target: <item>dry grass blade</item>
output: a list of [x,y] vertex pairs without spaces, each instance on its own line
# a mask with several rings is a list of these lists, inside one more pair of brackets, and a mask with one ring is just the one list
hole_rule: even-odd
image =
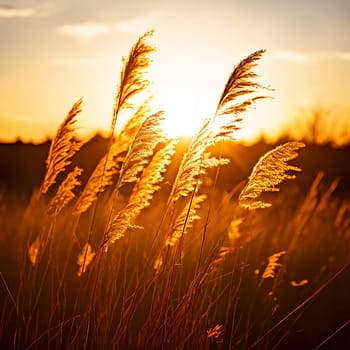
[[149,85],[149,81],[144,75],[151,62],[150,58],[150,54],[156,50],[146,42],[153,35],[153,31],[148,31],[142,36],[141,36],[131,49],[127,59],[123,58],[123,62],[124,62],[120,77],[120,82],[115,99],[111,129],[113,135],[117,117],[120,110],[132,107],[131,99],[137,94],[143,90]]
[[135,227],[135,221],[137,217],[143,209],[149,206],[154,193],[160,189],[159,183],[164,179],[163,175],[171,161],[172,156],[175,152],[175,146],[177,141],[171,140],[162,149],[157,152],[150,163],[147,168],[145,168],[142,175],[135,186],[132,194],[126,207],[116,214],[106,235],[105,244],[111,244],[124,236],[127,229]]
[[144,122],[136,135],[123,164],[120,174],[120,178],[118,182],[118,187],[119,187],[126,183],[132,182],[136,182],[138,178],[138,174],[143,170],[148,161],[148,158],[152,155],[156,145],[164,139],[163,131],[160,125],[164,118],[164,112],[161,111],[148,117]]
[[202,195],[194,196],[194,198],[188,202],[177,218],[173,227],[171,236],[168,237],[166,241],[166,245],[170,246],[174,246],[178,240],[180,240],[183,235],[187,234],[188,230],[193,226],[193,222],[200,219],[200,217],[197,213],[198,209],[200,208],[200,204],[206,199],[206,195]]
[[150,99],[147,99],[138,109],[125,125],[118,136],[109,149],[109,150],[99,162],[90,177],[84,189],[77,202],[73,211],[73,215],[78,215],[86,211],[97,199],[98,194],[104,191],[109,186],[113,185],[113,176],[118,172],[119,166],[118,160],[122,160],[122,154],[129,149],[134,138],[150,111],[149,103]]
[[239,204],[243,207],[249,209],[254,209],[268,207],[272,204],[257,200],[256,199],[264,192],[272,192],[279,191],[278,185],[286,179],[294,179],[296,175],[290,175],[288,171],[302,171],[299,168],[288,164],[287,162],[294,159],[298,156],[297,150],[300,148],[305,146],[305,144],[301,142],[288,142],[281,145],[268,152],[263,156],[259,160],[255,166],[250,176],[247,184],[239,195]]
[[87,243],[86,243],[83,248],[81,253],[79,254],[77,259],[77,263],[79,267],[77,274],[79,277],[83,275],[82,274],[86,272],[87,266],[91,263],[94,258],[96,254],[92,249],[91,245]]
[[52,184],[54,184],[59,173],[65,170],[67,166],[71,163],[71,159],[74,155],[82,146],[82,142],[78,142],[75,138],[76,120],[77,115],[81,110],[82,99],[79,99],[73,106],[58,130],[51,144],[48,157],[46,161],[46,173],[41,188],[41,193],[46,193]]
[[72,192],[75,187],[80,185],[82,183],[76,178],[82,174],[83,170],[79,167],[75,167],[73,171],[69,173],[64,181],[60,185],[56,194],[49,204],[48,214],[52,216],[57,216],[61,211],[76,195]]

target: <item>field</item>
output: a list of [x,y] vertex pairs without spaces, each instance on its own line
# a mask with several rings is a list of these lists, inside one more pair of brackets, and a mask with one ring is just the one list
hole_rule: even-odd
[[[96,137],[85,144],[76,138],[76,123],[83,104],[80,99],[73,105],[51,142],[36,146],[23,144],[1,145],[0,240],[0,348],[29,349],[344,349],[350,348],[348,287],[350,282],[349,260],[350,218],[350,189],[348,165],[349,147],[335,149],[328,145],[307,144],[294,140],[282,140],[276,146],[262,142],[250,147],[241,146],[234,137],[246,110],[269,94],[269,90],[257,83],[254,71],[264,51],[254,52],[235,66],[221,95],[215,115],[205,120],[197,134],[190,139],[173,140],[167,137],[161,127],[164,112],[150,112],[148,99],[136,106],[133,98],[145,92],[149,82],[143,76],[150,62],[148,56],[154,49],[146,43],[150,33],[145,33],[132,48],[123,68],[115,99],[110,136],[106,138]],[[132,106],[135,113],[120,132],[114,132],[119,113]]]

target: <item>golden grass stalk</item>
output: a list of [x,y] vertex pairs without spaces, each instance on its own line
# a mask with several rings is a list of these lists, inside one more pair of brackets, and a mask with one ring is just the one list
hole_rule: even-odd
[[183,157],[174,183],[170,197],[175,203],[180,197],[185,197],[193,191],[200,175],[201,164],[204,153],[208,145],[208,141],[211,136],[210,125],[210,119],[206,119],[203,124],[201,128],[197,133],[192,139],[189,149]]
[[275,277],[276,269],[277,267],[282,266],[280,263],[278,263],[279,260],[281,256],[282,256],[286,253],[285,251],[281,251],[272,255],[268,258],[268,263],[263,273],[262,278],[263,279],[269,278],[273,278]]
[[116,139],[115,143],[119,142],[118,149],[119,153],[127,152],[130,146],[141,126],[145,120],[151,113],[150,103],[152,99],[152,96],[150,96],[140,104],[138,108],[130,119],[126,122],[121,131]]
[[201,217],[197,213],[198,209],[200,208],[200,204],[206,199],[206,195],[202,194],[203,195],[194,196],[194,198],[188,202],[177,218],[173,227],[171,236],[168,237],[166,241],[166,245],[171,246],[175,246],[176,242],[180,240],[183,235],[187,234],[189,229],[193,226],[194,221],[199,220]]
[[37,263],[40,250],[43,245],[43,243],[42,241],[38,236],[33,243],[32,243],[28,249],[28,257],[30,261],[33,266]]
[[260,93],[261,90],[267,89],[267,87],[256,82],[258,76],[254,71],[254,69],[257,65],[258,60],[260,60],[265,50],[260,50],[255,52],[254,52],[244,59],[236,66],[230,76],[220,97],[214,118],[215,122],[214,128],[216,138],[229,138],[234,139],[234,133],[240,129],[240,124],[243,119],[241,115],[254,105],[257,100],[263,99],[269,97]]
[[88,266],[92,261],[94,258],[96,254],[97,253],[93,251],[91,245],[87,243],[86,243],[83,248],[81,253],[79,254],[77,259],[77,263],[79,267],[77,274],[79,277],[82,276],[83,273],[85,273]]
[[209,168],[229,163],[227,160],[217,160],[215,163],[214,158],[209,159],[209,153],[206,153],[206,149],[213,144],[223,138],[233,138],[234,132],[240,128],[239,124],[242,120],[241,115],[259,99],[266,98],[266,96],[260,94],[259,91],[267,88],[255,82],[258,75],[252,70],[257,66],[257,62],[262,56],[265,50],[260,50],[253,53],[243,60],[235,67],[226,84],[221,96],[214,116],[205,120],[202,127],[193,139],[189,150],[185,155],[179,168],[178,174],[172,190],[172,200],[177,201],[181,196],[185,197],[194,190],[200,176]]
[[81,184],[81,183],[77,178],[82,174],[83,170],[76,166],[73,171],[69,173],[64,181],[60,185],[55,196],[51,200],[49,205],[48,214],[52,216],[57,216],[61,211],[75,196],[73,189]]
[[97,199],[98,194],[104,191],[109,186],[113,185],[113,176],[118,172],[119,166],[118,161],[122,159],[122,154],[129,149],[134,138],[146,117],[150,112],[149,102],[150,98],[142,104],[124,126],[120,133],[107,152],[99,162],[90,177],[83,191],[74,207],[73,214],[78,215],[86,211]]
[[111,126],[110,143],[108,150],[105,156],[101,159],[87,183],[82,194],[78,200],[72,214],[78,215],[84,212],[97,200],[98,194],[104,191],[106,187],[112,185],[113,176],[118,172],[117,161],[120,154],[128,150],[131,142],[145,117],[149,112],[149,98],[144,102],[125,126],[117,139],[113,142],[115,128],[118,114],[121,110],[134,107],[131,100],[136,95],[145,89],[149,84],[149,80],[145,78],[145,74],[151,62],[150,54],[156,50],[146,42],[153,35],[153,31],[149,31],[142,35],[132,47],[127,58],[123,58],[123,67],[120,76],[120,80],[114,102]]
[[171,159],[175,151],[176,140],[171,140],[160,150],[154,156],[147,168],[145,168],[141,176],[135,186],[132,195],[131,195],[128,203],[125,208],[117,213],[107,231],[106,238],[104,244],[105,246],[113,243],[124,236],[127,229],[139,226],[135,226],[135,220],[143,209],[149,206],[154,193],[160,189],[159,183],[164,179],[163,175],[171,161]]
[[[238,115],[246,111],[248,107],[258,99],[265,98],[265,96],[261,96],[260,94],[256,95],[260,89],[267,89],[265,87],[255,81],[258,76],[253,70],[257,65],[257,62],[262,56],[265,50],[259,50],[254,52],[244,59],[235,67],[228,80],[219,100],[215,115],[220,116],[230,114]],[[243,100],[237,100],[242,97],[246,97]]]
[[115,160],[115,148],[113,143],[110,151],[100,160],[90,177],[76,203],[73,210],[73,215],[78,215],[83,213],[88,210],[91,205],[96,201],[99,193],[104,191],[106,187],[107,187],[113,184],[112,178],[117,172],[117,164]]
[[241,236],[241,232],[240,227],[243,222],[244,222],[244,218],[243,217],[239,217],[234,219],[230,222],[230,224],[228,228],[228,237],[230,241],[234,241],[240,238]]
[[118,183],[118,187],[121,187],[124,183],[137,182],[139,173],[142,172],[148,162],[148,158],[152,155],[157,144],[163,140],[164,141],[163,130],[160,125],[164,118],[164,112],[160,111],[150,116],[144,121],[135,137],[134,141],[130,147],[122,166]]
[[171,139],[166,142],[165,146],[156,153],[148,167],[145,168],[141,177],[136,184],[133,189],[132,195],[130,197],[130,201],[136,202],[140,197],[144,200],[146,205],[149,206],[152,197],[152,193],[160,189],[159,183],[163,181],[164,177],[163,174],[166,172],[167,168],[171,161],[171,159],[175,152],[175,147],[178,141],[178,140]]
[[[201,154],[202,158],[187,158],[190,154],[185,155],[184,161],[182,165],[183,167],[177,179],[173,188],[173,196],[171,197],[173,202],[177,201],[181,197],[185,197],[192,193],[194,190],[200,186],[202,182],[200,178],[202,174],[205,175],[210,168],[218,167],[220,165],[225,165],[229,163],[229,159],[223,158],[219,159],[214,157],[210,157],[210,152],[205,152],[207,153]],[[191,152],[193,155],[197,152]]]
[[46,193],[49,189],[51,185],[55,183],[58,174],[65,170],[67,166],[71,163],[71,159],[74,155],[81,147],[83,143],[76,141],[75,134],[76,126],[75,126],[77,114],[81,112],[82,99],[79,99],[73,106],[59,128],[51,144],[47,160],[46,161],[46,173],[41,188],[41,193]]
[[210,119],[206,119],[201,128],[192,140],[190,147],[182,159],[176,179],[173,186],[171,194],[169,198],[174,202],[178,200],[181,197],[186,197],[196,189],[201,183],[200,176],[206,174],[208,169],[221,165],[229,164],[229,159],[218,159],[214,157],[210,157],[210,153],[206,151],[207,147],[213,143],[212,133],[210,129]]
[[153,267],[153,269],[157,272],[155,273],[159,273],[160,270],[163,264],[163,257],[160,255],[158,255],[154,262]]
[[150,64],[150,54],[155,51],[154,47],[148,44],[147,40],[153,35],[153,31],[148,31],[138,39],[136,43],[132,47],[126,60],[123,56],[123,67],[120,76],[120,82],[117,91],[114,104],[112,121],[111,126],[111,133],[113,136],[118,113],[124,109],[133,107],[131,100],[134,96],[144,90],[150,84],[149,80],[145,78],[145,74]]
[[253,169],[253,170],[246,185],[239,195],[239,203],[243,208],[252,209],[270,207],[271,204],[256,199],[264,192],[274,192],[279,191],[278,185],[286,179],[294,179],[296,175],[287,173],[290,171],[302,171],[298,167],[287,164],[288,161],[295,159],[298,155],[297,150],[305,145],[305,143],[293,141],[278,146],[261,157]]

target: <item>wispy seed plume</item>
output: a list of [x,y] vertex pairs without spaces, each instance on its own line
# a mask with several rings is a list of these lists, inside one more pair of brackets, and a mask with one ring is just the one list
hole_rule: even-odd
[[41,193],[46,193],[49,189],[56,181],[57,176],[71,163],[71,159],[74,155],[81,147],[83,143],[76,140],[75,135],[76,125],[76,117],[81,111],[82,99],[79,99],[73,106],[58,130],[51,144],[47,160],[46,161],[46,173],[41,188]]
[[169,140],[164,147],[157,152],[148,166],[144,170],[141,176],[135,186],[132,194],[126,207],[116,214],[107,232],[104,246],[114,243],[117,240],[123,237],[128,229],[134,227],[139,227],[135,225],[136,219],[142,210],[151,204],[151,200],[155,192],[160,189],[159,183],[164,180],[164,174],[170,162],[175,151],[176,140]]
[[295,166],[289,165],[288,161],[295,159],[298,155],[297,150],[300,148],[305,146],[305,143],[293,141],[278,146],[261,157],[253,169],[247,184],[239,195],[239,203],[243,208],[252,209],[270,207],[272,204],[256,199],[264,192],[274,192],[279,191],[278,185],[286,179],[294,179],[296,175],[287,173],[290,171],[301,171],[301,169]]
[[57,216],[61,211],[75,196],[73,189],[82,184],[77,178],[82,174],[83,170],[76,166],[73,171],[69,173],[64,181],[60,185],[55,196],[54,196],[49,205],[48,214],[52,216]]
[[122,160],[122,154],[126,152],[130,148],[132,141],[149,113],[150,113],[149,98],[143,103],[140,106],[134,114],[124,126],[120,133],[112,144],[109,150],[101,159],[94,170],[77,202],[73,211],[73,215],[78,215],[88,210],[91,205],[97,200],[98,194],[103,192],[107,187],[113,185],[113,178],[120,169],[120,163]]

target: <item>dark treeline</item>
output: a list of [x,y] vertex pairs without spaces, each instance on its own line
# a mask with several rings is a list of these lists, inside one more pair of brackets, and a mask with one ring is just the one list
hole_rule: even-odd
[[[0,191],[3,196],[10,195],[20,196],[29,201],[32,192],[35,188],[39,187],[45,172],[45,162],[50,145],[49,141],[38,145],[28,144],[18,141],[14,143],[0,144]],[[336,192],[337,196],[347,196],[350,191],[350,168],[348,164],[350,157],[350,145],[334,149],[329,145],[316,145],[312,144],[301,150],[299,158],[293,162],[303,170],[301,174],[297,176],[296,182],[302,191],[306,191],[319,171],[324,173],[323,183],[327,185],[336,179],[340,179]],[[231,185],[247,179],[254,165],[263,154],[282,142],[281,140],[274,145],[261,140],[250,146],[245,146],[240,144],[226,143],[224,147],[223,156],[228,156],[231,160],[231,167],[221,167],[219,188],[230,191]],[[84,169],[81,179],[84,185],[99,160],[107,149],[107,140],[98,134],[88,141],[74,157],[72,166],[77,165]],[[178,147],[177,157],[175,157],[174,163],[180,161],[181,155],[186,148],[187,141],[183,140]],[[170,168],[176,168],[176,164]]]

